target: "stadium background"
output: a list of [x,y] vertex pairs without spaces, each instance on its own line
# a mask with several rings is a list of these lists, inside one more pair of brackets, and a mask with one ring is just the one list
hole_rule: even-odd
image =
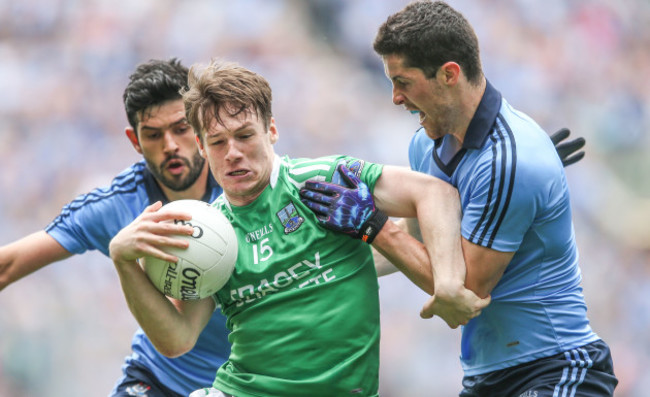
[[[346,153],[377,162],[407,165],[407,142],[417,126],[416,119],[390,102],[390,85],[371,46],[378,25],[407,2],[403,0],[312,0],[306,1],[136,0],[0,0],[0,245],[42,228],[76,195],[109,182],[111,177],[139,158],[122,133],[127,122],[120,99],[129,73],[143,60],[176,56],[188,65],[218,56],[239,62],[268,78],[274,90],[274,110],[281,137],[276,150],[296,157]],[[477,30],[486,75],[514,106],[535,118],[549,133],[565,126],[588,140],[586,159],[567,169],[583,270],[584,288],[593,328],[611,345],[620,384],[617,397],[646,397],[650,388],[650,232],[650,134],[650,3],[646,0],[551,0],[547,1],[453,0],[449,3],[461,10]],[[96,252],[47,267],[0,292],[0,396],[106,396],[118,377],[136,325],[127,308],[110,261]],[[421,321],[417,314],[426,297],[399,274],[381,279],[382,325],[381,391],[383,396],[455,396],[460,386],[459,330],[449,330],[441,320]]]

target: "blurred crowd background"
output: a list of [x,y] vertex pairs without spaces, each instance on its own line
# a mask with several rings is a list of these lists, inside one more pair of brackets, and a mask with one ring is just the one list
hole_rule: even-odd
[[[128,76],[138,63],[154,58],[178,57],[187,65],[223,56],[265,75],[274,89],[274,112],[281,137],[276,151],[296,157],[343,153],[382,163],[406,165],[409,139],[418,126],[417,118],[391,103],[391,86],[371,45],[378,27],[388,15],[404,7],[406,0],[184,0],[0,0],[0,246],[45,227],[68,201],[94,187],[107,184],[114,175],[140,158],[126,139],[122,95]],[[512,105],[534,117],[549,134],[564,126],[587,139],[586,159],[567,168],[583,274],[583,285],[593,329],[611,345],[619,382],[616,397],[645,397],[650,389],[650,147],[650,3],[646,0],[479,0],[450,0],[450,4],[463,12],[478,33],[485,73]],[[49,266],[0,292],[0,396],[105,396],[119,377],[123,358],[130,353],[130,338],[137,327],[126,306],[111,261],[96,252]],[[450,330],[440,319],[420,320],[419,311],[427,297],[398,273],[381,279],[382,325],[381,396],[457,396],[462,375],[458,360],[460,330]]]

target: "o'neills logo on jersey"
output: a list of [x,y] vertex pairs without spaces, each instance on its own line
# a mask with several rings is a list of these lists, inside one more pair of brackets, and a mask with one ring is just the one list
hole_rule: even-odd
[[293,203],[290,203],[278,212],[276,214],[284,227],[284,233],[288,234],[297,230],[304,221],[304,218],[299,215]]

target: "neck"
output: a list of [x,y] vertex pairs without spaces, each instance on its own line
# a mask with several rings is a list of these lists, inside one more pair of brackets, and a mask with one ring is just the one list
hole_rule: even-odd
[[237,207],[242,207],[250,204],[254,202],[263,192],[269,184],[267,183],[264,187],[257,192],[239,196],[240,195],[233,195],[228,193],[224,191],[225,196],[230,204]]
[[468,84],[461,93],[459,103],[459,116],[457,125],[452,134],[457,141],[462,145],[470,123],[474,116],[482,98],[486,88],[486,81],[485,77],[482,77],[481,82],[476,85],[472,85]]

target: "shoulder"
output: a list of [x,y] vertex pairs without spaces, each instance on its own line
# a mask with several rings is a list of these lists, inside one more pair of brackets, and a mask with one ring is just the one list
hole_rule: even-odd
[[330,180],[333,173],[338,163],[344,156],[334,155],[330,156],[315,158],[300,158],[292,159],[287,156],[281,157],[281,164],[284,171],[283,175],[289,179],[298,183],[302,183],[310,179]]
[[547,196],[550,189],[554,189],[564,183],[564,171],[558,155],[547,133],[529,116],[512,108],[504,100],[504,104],[483,146],[471,164],[471,168],[465,178],[475,189],[486,189],[487,192],[507,194],[511,199],[520,198],[524,203],[534,198],[540,200]]
[[108,196],[132,191],[144,183],[145,175],[149,172],[144,161],[135,163],[115,176],[109,185],[103,187],[99,187],[91,191],[89,194],[101,196]]
[[419,128],[411,138],[408,151],[410,165],[413,170],[421,170],[424,168],[423,164],[425,159],[429,159],[433,150],[435,143],[425,132],[424,128]]
[[144,185],[145,173],[147,172],[146,165],[143,161],[134,164],[124,170],[114,177],[110,184],[102,187],[98,187],[84,194],[82,194],[66,205],[63,212],[72,212],[80,210],[83,208],[91,208],[95,210],[103,209],[120,212],[130,209],[139,212],[146,206],[146,190]]
[[420,128],[412,135],[409,146],[409,153],[411,154],[422,153],[427,151],[431,151],[435,143],[425,132],[424,128]]

